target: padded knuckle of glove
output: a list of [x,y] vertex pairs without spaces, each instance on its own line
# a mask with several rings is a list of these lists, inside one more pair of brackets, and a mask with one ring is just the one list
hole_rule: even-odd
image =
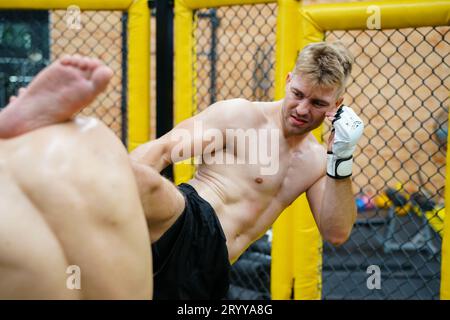
[[345,178],[351,176],[353,159],[352,161],[352,156],[356,148],[357,143],[363,133],[364,125],[362,121],[355,113],[352,109],[346,106],[342,106],[336,113],[335,119],[332,123],[335,134],[333,144],[331,150],[333,151],[328,155],[327,172],[328,176],[337,179]]

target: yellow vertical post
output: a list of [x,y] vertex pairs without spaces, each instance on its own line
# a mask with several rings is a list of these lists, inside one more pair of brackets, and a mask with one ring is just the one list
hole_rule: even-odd
[[[295,299],[321,299],[321,270],[322,258],[321,253],[322,241],[307,201],[306,196],[302,195],[288,208],[282,214],[273,227],[272,260],[271,291],[273,299],[289,299],[293,288]],[[309,42],[322,41],[324,37],[323,32],[314,27],[309,19],[304,19],[301,9],[301,2],[293,0],[280,0],[278,8],[277,29],[277,41],[275,81],[275,96],[277,100],[283,97],[287,73],[293,69],[298,52]],[[321,128],[317,128],[314,133],[317,139],[321,142]],[[292,39],[292,34],[294,30],[300,30],[300,37]]]
[[[291,208],[287,208],[276,221],[273,226],[272,256],[271,275],[271,293],[272,299],[290,299],[292,291],[294,258],[292,254],[294,250],[293,245],[293,231],[292,224],[294,212]],[[294,68],[297,52],[297,47],[296,38],[291,36],[294,30],[298,30],[297,20],[298,16],[297,10],[298,2],[295,0],[279,0],[278,5],[276,39],[275,83],[275,99],[283,99],[285,92],[286,75]]]
[[[305,193],[291,205],[291,209],[295,212],[293,225],[294,243],[294,299],[299,300],[314,300],[321,299],[322,271],[322,240],[311,211]],[[299,8],[299,23],[300,28],[298,45],[299,43],[298,51],[300,51],[309,43],[323,41],[324,37],[324,33],[305,15],[301,5]],[[322,131],[322,127],[318,127],[313,133],[319,142],[322,142],[321,135]]]
[[[450,153],[447,148],[446,161],[446,173],[445,196],[445,213],[444,228],[442,244],[442,257],[441,274],[440,297],[443,300],[450,300]],[[450,135],[448,135],[447,140],[447,146],[450,146]],[[450,120],[450,113],[449,115],[449,122]]]
[[129,151],[148,141],[150,137],[150,12],[146,0],[135,0],[128,9],[128,108],[128,147]]
[[[193,36],[194,25],[193,20],[193,10],[186,5],[184,0],[175,0],[175,14],[175,110],[174,114],[175,125],[186,119],[190,118],[193,114],[195,109],[194,100],[195,89],[193,88],[195,73],[193,68],[196,58],[193,53],[194,51],[195,40]],[[194,168],[190,160],[174,164],[175,182],[177,184],[188,181],[192,176],[194,172]]]

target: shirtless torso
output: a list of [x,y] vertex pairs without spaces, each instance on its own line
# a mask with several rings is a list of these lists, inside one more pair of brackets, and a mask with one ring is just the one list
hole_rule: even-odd
[[[189,182],[204,199],[214,208],[226,236],[229,260],[234,262],[246,248],[269,228],[285,208],[305,192],[314,217],[324,239],[336,244],[342,243],[348,236],[355,217],[354,202],[350,179],[337,180],[326,177],[327,149],[318,142],[311,132],[327,118],[331,119],[343,99],[335,99],[335,90],[309,86],[307,82],[295,77],[288,81],[285,99],[273,102],[252,102],[242,99],[235,99],[218,102],[195,116],[182,122],[164,136],[140,147],[131,154],[134,163],[144,164],[159,172],[169,164],[192,157],[202,157],[194,176]],[[184,201],[182,196],[172,196],[178,193],[166,180],[160,193],[155,192],[153,198],[142,194],[144,175],[138,172],[137,177],[153,243],[168,229],[182,212]],[[255,142],[259,148],[265,144],[266,149],[262,154],[268,154],[275,168],[268,174],[262,174],[269,165],[256,156],[257,161],[249,161],[256,151],[250,147]],[[267,134],[256,134],[257,139],[250,143],[240,143],[235,142],[248,130]],[[229,159],[222,162],[206,161],[206,157],[212,153],[215,159]],[[217,143],[217,135],[206,133],[210,130],[221,133],[221,143]],[[234,130],[234,138],[229,139],[228,130]],[[155,180],[161,179],[159,175],[153,174]],[[165,203],[156,209],[157,203]],[[276,132],[275,139],[271,132]]]
[[[246,145],[236,145],[232,148],[227,148],[227,143],[224,149],[216,151],[216,155],[219,159],[223,158],[220,153],[227,153],[233,160],[223,164],[200,164],[194,177],[189,182],[203,198],[207,200],[215,210],[223,227],[226,237],[230,260],[234,261],[250,244],[264,233],[273,223],[284,209],[319,179],[325,175],[326,157],[326,150],[315,138],[311,133],[287,139],[280,133],[278,137],[278,144],[273,144],[270,140],[266,143],[279,148],[278,154],[271,159],[278,162],[278,169],[272,174],[261,174],[264,163],[248,164],[248,160],[242,164],[238,164],[238,156],[244,156],[249,160],[249,152],[254,151]],[[232,122],[235,126],[245,130],[280,130],[279,112],[281,107],[281,102],[264,103],[260,102],[251,102],[244,100],[231,100],[224,103],[239,109],[239,116]]]

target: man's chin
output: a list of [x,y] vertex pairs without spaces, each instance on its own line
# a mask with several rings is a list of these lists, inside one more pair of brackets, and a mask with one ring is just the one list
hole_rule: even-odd
[[297,127],[293,126],[291,126],[290,134],[298,136],[299,135],[303,135],[309,133],[311,131],[308,127],[302,128]]

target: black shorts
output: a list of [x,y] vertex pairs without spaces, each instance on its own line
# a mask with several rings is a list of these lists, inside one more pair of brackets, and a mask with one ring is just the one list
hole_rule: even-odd
[[185,198],[185,209],[179,218],[163,235],[159,240],[152,244],[154,283],[154,299],[223,299],[228,291],[230,266],[226,244],[226,238],[213,208],[205,200],[201,198],[193,187],[188,184],[181,184],[177,186]]

